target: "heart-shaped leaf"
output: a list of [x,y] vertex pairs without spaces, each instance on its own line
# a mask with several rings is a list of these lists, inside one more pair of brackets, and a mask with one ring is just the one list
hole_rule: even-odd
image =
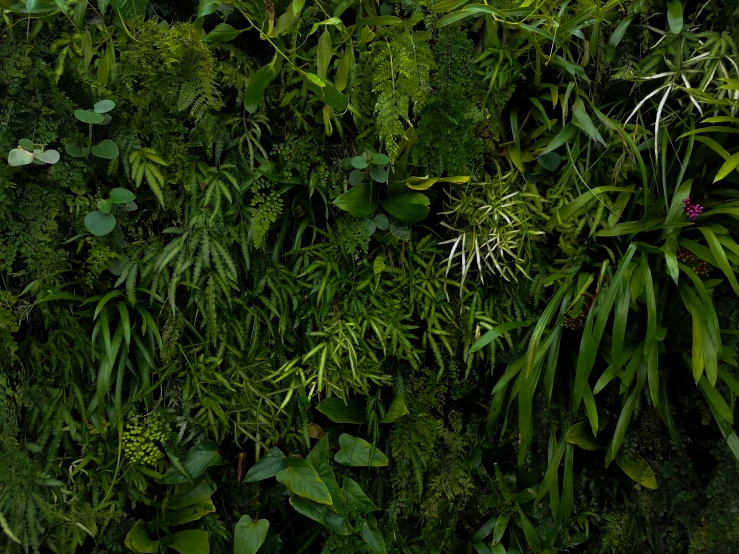
[[97,124],[102,123],[104,119],[103,115],[93,110],[80,110],[75,110],[74,114],[77,119],[85,123],[90,124]]
[[109,234],[114,228],[116,224],[116,220],[114,216],[97,211],[95,211],[88,214],[85,218],[85,224],[87,228],[93,235],[102,236]]
[[234,539],[234,554],[256,554],[266,539],[269,528],[270,522],[264,519],[254,521],[249,515],[243,515],[235,526]]
[[114,159],[118,158],[119,154],[119,150],[117,144],[111,140],[105,139],[96,145],[92,146],[91,153],[97,157],[105,159]]
[[26,165],[31,163],[34,161],[34,157],[33,153],[32,153],[20,148],[15,148],[10,151],[8,155],[8,164],[14,167]]
[[305,459],[295,457],[286,458],[288,467],[277,474],[276,479],[288,489],[295,494],[322,504],[332,505],[332,498],[326,486],[321,480],[315,468]]
[[287,467],[287,459],[282,451],[276,447],[272,447],[267,455],[260,459],[248,472],[245,478],[246,482],[251,482],[260,481],[275,476]]
[[114,101],[106,99],[100,101],[95,104],[93,110],[99,114],[103,114],[112,110],[116,105]]
[[57,163],[60,159],[60,155],[57,151],[52,149],[43,151],[37,150],[33,152],[33,156],[38,160],[46,164],[50,164],[51,165]]
[[109,199],[113,204],[117,204],[126,203],[131,201],[135,199],[135,194],[129,190],[124,188],[115,188],[110,191]]
[[99,211],[103,213],[104,214],[108,214],[111,212],[112,206],[112,202],[109,200],[103,199],[105,200],[99,200],[97,204]]

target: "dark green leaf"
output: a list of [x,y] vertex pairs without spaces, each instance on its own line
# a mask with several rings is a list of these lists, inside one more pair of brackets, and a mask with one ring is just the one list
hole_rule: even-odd
[[114,216],[97,211],[95,211],[88,214],[85,218],[85,225],[91,233],[97,236],[103,236],[109,234],[114,228],[116,224],[116,220]]
[[270,524],[267,520],[263,519],[255,521],[248,515],[243,515],[237,523],[235,527],[234,536],[234,554],[256,554],[264,542],[267,536]]
[[286,488],[295,494],[322,504],[332,504],[332,498],[326,486],[321,480],[316,470],[308,461],[301,458],[289,457],[287,460],[287,468],[279,472],[276,476],[277,481],[284,485]]
[[424,219],[430,211],[429,206],[430,202],[428,197],[421,193],[415,192],[411,192],[395,196],[389,196],[381,199],[380,203],[385,211],[394,218],[402,222],[412,223]]
[[248,472],[245,478],[246,482],[254,482],[259,481],[276,476],[279,472],[284,470],[287,466],[287,459],[281,450],[276,447],[272,447],[267,455],[260,459]]
[[354,217],[365,217],[369,216],[376,211],[378,204],[376,195],[372,183],[362,183],[352,188],[338,197],[333,202],[334,205],[344,210]]

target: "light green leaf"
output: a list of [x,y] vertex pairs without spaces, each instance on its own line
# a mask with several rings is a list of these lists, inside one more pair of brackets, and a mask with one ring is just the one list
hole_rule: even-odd
[[102,100],[94,104],[93,110],[97,113],[103,114],[108,112],[115,108],[116,104],[114,101],[108,99]]
[[220,23],[202,39],[204,43],[211,44],[221,42],[227,42],[236,38],[242,31],[235,28],[228,24]]
[[346,434],[341,434],[339,438],[341,449],[335,454],[334,459],[337,463],[349,466],[362,467],[376,467],[387,466],[389,462],[386,456],[379,449],[373,448],[371,444],[363,439]]
[[596,439],[589,425],[584,420],[575,424],[569,428],[565,436],[565,440],[569,443],[577,445],[585,450],[594,451],[603,449],[606,446]]
[[680,0],[667,0],[667,16],[669,28],[672,33],[677,34],[681,32],[683,25],[683,9]]
[[34,154],[25,150],[21,148],[15,148],[9,151],[7,160],[10,166],[15,167],[31,164],[34,159]]
[[497,326],[489,330],[472,345],[469,351],[470,354],[480,350],[499,337],[513,330],[531,325],[531,321],[518,321],[505,323]]
[[627,459],[619,456],[615,459],[619,466],[630,478],[640,485],[650,489],[657,489],[656,475],[646,460],[642,459],[638,461],[631,459]]
[[724,179],[727,176],[733,171],[734,171],[739,164],[739,153],[735,153],[728,158],[722,165],[719,169],[714,180],[714,182]]
[[257,111],[262,97],[265,90],[280,71],[283,60],[282,54],[276,53],[270,63],[260,68],[252,75],[244,93],[244,106],[246,110],[252,113]]
[[109,200],[114,204],[121,204],[126,203],[132,201],[136,198],[135,194],[127,189],[123,188],[115,188],[110,191]]

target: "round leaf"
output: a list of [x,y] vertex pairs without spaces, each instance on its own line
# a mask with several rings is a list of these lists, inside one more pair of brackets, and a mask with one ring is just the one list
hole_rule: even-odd
[[375,222],[371,219],[366,219],[365,221],[367,228],[368,234],[371,235],[375,232],[377,227],[376,226]]
[[112,208],[112,204],[110,200],[99,200],[97,204],[99,211],[103,213],[104,214],[109,214]]
[[106,99],[107,100],[102,100],[98,102],[94,105],[94,112],[101,114],[111,111],[116,105],[114,101]]
[[352,159],[350,158],[344,158],[341,163],[343,169],[348,171],[352,169],[352,162],[351,164]]
[[357,170],[353,170],[349,175],[349,181],[352,186],[356,186],[364,180],[365,174],[364,172]]
[[103,113],[103,122],[99,125],[105,125],[109,124],[112,119],[112,118],[109,113],[105,113],[104,115]]
[[76,145],[70,144],[65,145],[65,150],[70,156],[75,157],[86,157],[89,153],[88,148]]
[[91,153],[97,157],[105,159],[114,159],[118,158],[119,154],[119,150],[117,144],[109,139],[105,139],[96,145],[92,146]]
[[555,171],[559,167],[561,160],[560,155],[555,152],[550,152],[545,154],[544,154],[537,158],[537,162],[545,169],[549,171]]
[[364,169],[368,167],[368,163],[366,159],[362,156],[354,156],[351,161],[351,165],[356,169]]
[[77,110],[73,113],[77,119],[85,123],[90,124],[98,124],[103,122],[104,118],[102,114],[98,113],[93,110]]
[[95,211],[88,214],[85,218],[85,224],[88,230],[93,234],[97,236],[103,236],[109,234],[114,228],[116,224],[116,220],[114,216],[97,211]]
[[26,165],[32,163],[34,159],[34,155],[32,153],[20,148],[17,148],[10,151],[8,155],[8,164],[13,167]]
[[126,203],[131,201],[135,199],[135,194],[129,190],[124,188],[116,188],[110,191],[110,200],[113,204],[117,204]]
[[378,229],[383,231],[388,229],[389,225],[389,220],[385,214],[377,214],[374,218],[374,222],[377,228]]
[[384,184],[387,180],[387,172],[384,168],[377,167],[370,169],[370,175],[373,180]]
[[371,160],[372,163],[376,165],[386,165],[389,163],[389,159],[387,155],[383,154],[374,154]]
[[38,160],[44,163],[49,164],[53,164],[57,163],[60,159],[60,154],[55,150],[46,150],[44,151],[34,151],[33,156]]
[[19,146],[25,150],[31,152],[34,150],[34,144],[31,140],[27,139],[20,139],[19,142]]

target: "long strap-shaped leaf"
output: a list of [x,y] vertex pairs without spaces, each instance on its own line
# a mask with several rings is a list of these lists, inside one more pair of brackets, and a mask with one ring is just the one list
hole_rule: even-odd
[[597,307],[597,317],[590,333],[586,327],[582,337],[575,379],[573,402],[573,413],[577,413],[591,372],[595,362],[604,330],[617,296],[622,289],[622,283],[625,278],[625,272],[636,250],[636,246],[631,244],[621,261],[613,278],[602,300]]

